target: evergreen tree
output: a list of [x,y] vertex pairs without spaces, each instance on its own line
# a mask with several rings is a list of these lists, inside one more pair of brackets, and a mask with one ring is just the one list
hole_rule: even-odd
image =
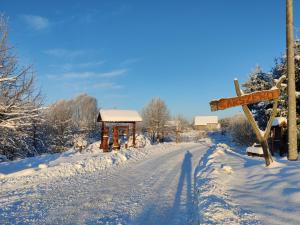
[[[262,67],[256,66],[256,68],[250,73],[248,81],[242,84],[245,93],[249,93],[257,91],[267,90],[271,88],[274,84],[272,74],[263,72],[261,68]],[[249,105],[249,108],[252,112],[253,113],[256,120],[261,128],[265,127],[268,121],[270,115],[270,111],[268,110],[272,108],[272,102],[268,101],[264,101],[266,102],[261,102]]]

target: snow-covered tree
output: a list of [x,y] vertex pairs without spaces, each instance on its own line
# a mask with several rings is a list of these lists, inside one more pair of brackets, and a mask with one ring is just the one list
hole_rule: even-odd
[[79,137],[77,135],[88,136],[95,131],[96,127],[97,107],[97,103],[96,99],[83,93],[75,98],[70,100],[60,100],[50,106],[46,112],[46,117],[48,133],[47,142],[51,149],[55,151],[63,151],[69,148],[74,144],[74,139]]
[[[274,82],[274,80],[279,78],[283,75],[287,75],[286,55],[283,56],[275,59],[275,64],[272,69],[270,74],[264,72],[258,67],[251,73],[248,81],[243,84],[244,89],[245,87],[245,92],[250,92],[267,89],[271,88]],[[300,84],[300,42],[298,39],[295,43],[295,68],[297,100],[296,101],[297,121],[299,137],[300,138]],[[260,127],[265,127],[269,116],[270,110],[272,106],[272,102],[262,102],[255,104],[249,106],[259,124]],[[287,117],[288,98],[287,94],[286,81],[282,86],[282,88],[278,108],[278,116]]]
[[[242,84],[245,93],[249,93],[257,91],[267,90],[273,87],[274,84],[272,74],[263,72],[261,68],[259,66],[255,66],[257,67],[250,73],[249,78],[246,82]],[[260,127],[265,127],[268,121],[269,117],[269,110],[267,110],[272,108],[272,102],[268,101],[264,101],[266,102],[261,102],[249,105],[249,109],[251,110],[254,115],[254,116]]]
[[[299,127],[300,125],[300,46],[299,42],[296,42],[296,46],[295,67],[296,89],[297,93],[296,105],[297,117],[297,122]],[[285,75],[287,74],[286,59],[285,55],[284,57],[278,58],[275,61],[275,65],[272,70],[273,75],[274,79],[278,79],[280,76]],[[288,96],[286,91],[281,92],[280,113],[283,116],[287,116],[287,100]]]
[[32,67],[20,68],[16,56],[12,52],[12,47],[8,46],[7,41],[8,34],[6,22],[2,15],[0,18],[0,127],[4,128],[8,128],[15,129],[20,126],[28,124],[28,119],[35,117],[38,113],[38,102],[39,95],[37,95],[34,89],[34,74],[31,68]]
[[73,100],[72,101],[72,120],[75,125],[81,130],[85,130],[90,131],[94,130],[96,125],[96,120],[98,112],[97,104],[97,100],[93,97],[89,96],[86,94],[82,94],[78,96]]
[[167,121],[170,119],[170,115],[169,111],[165,102],[158,97],[151,99],[151,101],[145,107],[142,112],[143,122],[143,126],[147,131],[152,141],[154,142],[157,140],[163,139],[166,128]]
[[28,140],[30,140],[29,130],[32,124],[32,118],[38,118],[41,104],[40,95],[35,91],[34,84],[34,73],[31,67],[20,67],[17,58],[12,51],[14,49],[7,44],[8,34],[8,30],[7,23],[4,16],[0,16],[0,134],[0,154],[6,155],[7,157],[11,159],[15,157],[24,157],[31,154],[33,150],[32,146]]

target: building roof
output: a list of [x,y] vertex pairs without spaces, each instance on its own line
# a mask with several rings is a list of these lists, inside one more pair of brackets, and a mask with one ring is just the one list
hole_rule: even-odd
[[141,122],[142,120],[142,119],[138,112],[133,110],[125,110],[107,109],[101,109],[98,116],[97,121],[100,122]]
[[273,122],[272,125],[273,126],[280,126],[288,124],[287,123],[287,119],[284,117],[275,117]]
[[201,125],[214,124],[218,124],[218,117],[216,116],[196,116],[194,120],[194,125],[197,126]]

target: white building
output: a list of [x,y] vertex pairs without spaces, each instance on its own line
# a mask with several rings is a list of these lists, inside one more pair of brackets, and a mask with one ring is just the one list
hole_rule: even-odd
[[196,116],[194,119],[194,128],[198,130],[216,130],[220,128],[220,125],[218,121],[218,117],[216,116]]

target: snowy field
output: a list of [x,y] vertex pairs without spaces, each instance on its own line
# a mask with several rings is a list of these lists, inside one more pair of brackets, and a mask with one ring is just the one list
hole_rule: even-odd
[[300,182],[298,178],[300,167],[299,162],[290,162],[285,159],[277,159],[271,168],[266,168],[262,158],[252,158],[245,155],[245,148],[237,147],[224,136],[215,134],[196,143],[190,142],[178,144],[171,143],[149,146],[145,148],[116,151],[109,153],[103,153],[98,150],[99,143],[95,143],[82,153],[77,152],[73,149],[61,154],[47,155],[10,162],[0,163],[0,218],[1,224],[181,224],[300,224],[299,214],[300,210]]

